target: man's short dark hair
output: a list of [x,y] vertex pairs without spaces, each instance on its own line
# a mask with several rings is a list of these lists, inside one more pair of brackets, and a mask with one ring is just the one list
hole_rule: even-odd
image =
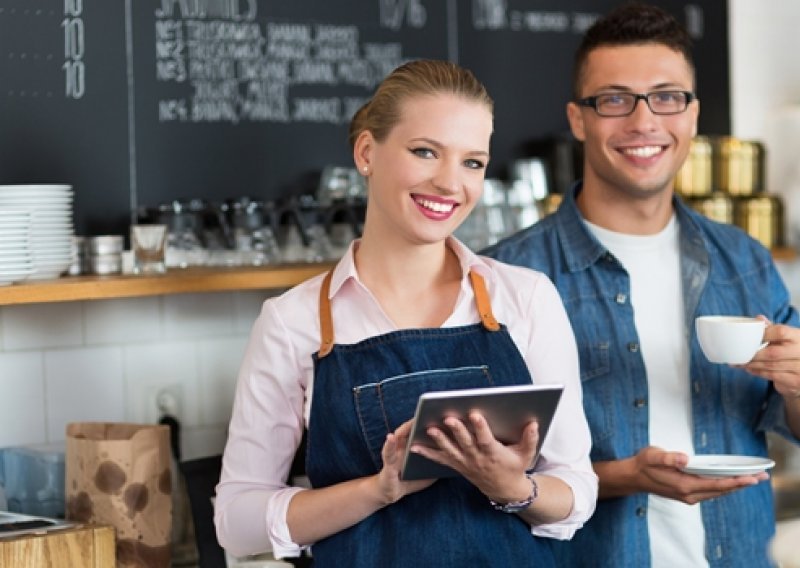
[[691,40],[685,28],[670,14],[661,8],[640,2],[629,2],[618,7],[597,21],[587,30],[575,55],[573,74],[573,89],[576,97],[582,96],[579,91],[583,70],[589,53],[597,48],[607,46],[622,46],[651,43],[661,44],[683,55],[693,72],[694,70]]

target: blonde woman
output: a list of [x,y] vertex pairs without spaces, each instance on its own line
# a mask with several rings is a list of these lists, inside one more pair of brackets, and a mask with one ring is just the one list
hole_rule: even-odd
[[[567,316],[552,283],[539,273],[478,257],[451,236],[481,197],[492,132],[492,100],[471,72],[445,61],[411,61],[392,72],[352,120],[350,135],[355,164],[367,181],[369,196],[363,233],[333,270],[266,301],[254,328],[240,373],[216,506],[217,532],[222,545],[237,555],[272,549],[279,558],[295,556],[311,545],[315,566],[552,566],[548,538],[569,539],[593,512],[598,487],[588,459],[590,436],[582,409],[576,347]],[[424,391],[526,383],[564,383],[561,403],[539,456],[537,424],[529,423],[514,446],[497,442],[482,415],[472,412],[468,424],[449,418],[443,429],[430,429],[438,448],[415,450],[460,472],[459,478],[401,481],[400,466],[417,398]],[[286,486],[286,478],[304,428],[309,429],[306,467],[313,489]]]

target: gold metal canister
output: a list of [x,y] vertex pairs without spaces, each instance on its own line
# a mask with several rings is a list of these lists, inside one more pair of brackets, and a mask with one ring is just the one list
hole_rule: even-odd
[[543,217],[555,212],[558,208],[562,201],[563,197],[561,194],[555,193],[549,193],[544,199],[540,201],[540,205],[542,209],[542,215]]
[[714,159],[714,175],[716,188],[733,196],[747,196],[756,194],[764,191],[764,147],[760,142],[743,140],[733,137],[720,137],[715,140]]
[[783,204],[780,197],[776,196],[763,194],[758,196],[744,197],[738,200],[735,209],[735,224],[769,249],[783,246]]
[[728,224],[733,223],[734,217],[734,208],[733,199],[729,196],[721,192],[716,192],[707,196],[692,198],[688,200],[688,204],[695,210],[709,218],[715,221]]
[[691,142],[689,152],[685,161],[677,173],[674,186],[676,191],[686,197],[708,195],[713,191],[712,161],[713,148],[710,139],[705,136],[697,136]]

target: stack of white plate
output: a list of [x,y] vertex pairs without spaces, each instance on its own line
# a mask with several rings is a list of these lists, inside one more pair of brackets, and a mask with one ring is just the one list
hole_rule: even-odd
[[0,209],[26,209],[30,211],[28,241],[28,248],[33,268],[25,280],[41,280],[55,278],[64,273],[72,262],[72,238],[74,233],[72,215],[73,194],[71,185],[40,184],[42,185],[0,185]]
[[23,208],[14,208],[0,207],[0,287],[23,280],[33,272],[33,264],[29,248],[30,211]]

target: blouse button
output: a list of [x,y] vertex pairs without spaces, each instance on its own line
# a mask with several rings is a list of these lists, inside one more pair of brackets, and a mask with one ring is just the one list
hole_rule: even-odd
[[628,350],[633,353],[638,352],[639,348],[639,344],[635,342],[629,342],[627,346]]
[[645,399],[636,399],[634,402],[635,407],[638,408],[642,408],[646,406],[647,402]]
[[615,299],[616,303],[620,304],[624,304],[626,301],[627,297],[626,295],[622,293],[618,293]]
[[641,506],[643,507],[638,507],[636,510],[636,515],[639,517],[644,517],[646,514],[646,507]]

